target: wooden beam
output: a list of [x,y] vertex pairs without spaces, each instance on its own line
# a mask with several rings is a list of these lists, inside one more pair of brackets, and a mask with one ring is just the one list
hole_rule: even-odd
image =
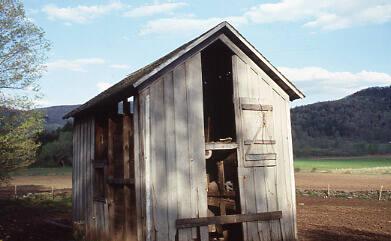
[[273,109],[274,108],[270,105],[253,104],[241,104],[241,106],[243,110],[260,111],[272,111]]
[[263,153],[261,154],[246,154],[246,161],[254,161],[271,160],[276,160],[276,153]]
[[246,145],[257,144],[276,144],[276,141],[274,140],[253,140],[255,141],[251,140],[244,140],[244,144]]
[[208,142],[210,143],[205,143],[205,150],[222,150],[237,149],[238,145],[237,143],[230,143],[212,142]]
[[268,212],[249,214],[241,214],[229,215],[209,217],[178,219],[176,221],[176,227],[179,229],[184,228],[188,228],[201,226],[205,226],[213,224],[221,224],[219,225],[225,224],[240,223],[247,222],[264,221],[277,220],[282,217],[282,211],[276,211],[272,212]]
[[118,178],[108,177],[106,183],[112,185],[130,185],[134,184],[134,178]]

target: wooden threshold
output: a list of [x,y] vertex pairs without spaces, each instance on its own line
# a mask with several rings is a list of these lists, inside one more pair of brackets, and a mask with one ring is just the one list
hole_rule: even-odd
[[201,226],[205,226],[213,224],[224,224],[241,223],[245,222],[264,221],[277,220],[282,217],[282,211],[276,211],[272,212],[267,212],[251,214],[241,214],[229,215],[209,217],[178,219],[176,221],[176,228],[189,228]]
[[238,144],[237,143],[233,143],[215,142],[207,142],[209,143],[205,143],[205,150],[225,150],[236,149],[238,148]]

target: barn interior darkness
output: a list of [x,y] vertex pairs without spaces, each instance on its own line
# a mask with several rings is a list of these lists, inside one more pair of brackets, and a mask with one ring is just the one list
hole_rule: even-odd
[[[204,111],[205,141],[206,145],[211,144],[210,148],[206,150],[206,170],[208,186],[208,216],[220,216],[241,213],[240,207],[237,165],[237,153],[235,119],[233,96],[232,57],[233,53],[222,41],[217,41],[203,50],[201,55],[202,67],[203,91]],[[216,225],[209,225],[209,240],[215,240],[234,241],[242,240],[242,224]]]

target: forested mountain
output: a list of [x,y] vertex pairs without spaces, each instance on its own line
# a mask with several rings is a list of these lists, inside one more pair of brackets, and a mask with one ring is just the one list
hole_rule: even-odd
[[50,130],[54,130],[65,125],[66,124],[68,120],[64,120],[63,117],[65,114],[78,107],[80,105],[62,105],[60,106],[54,106],[42,108],[38,108],[38,110],[40,110],[44,112],[45,118],[45,129]]
[[342,155],[353,155],[376,154],[391,153],[391,86],[389,87],[375,87],[362,90],[339,100],[323,102],[297,107],[291,110],[294,148],[296,156],[319,156]]

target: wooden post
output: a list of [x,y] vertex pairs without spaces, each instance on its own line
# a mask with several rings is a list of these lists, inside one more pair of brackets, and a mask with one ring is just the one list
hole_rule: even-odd
[[379,193],[379,202],[381,200],[382,196],[383,185],[381,185]]
[[[130,103],[126,100],[124,100],[123,103],[124,116],[123,117],[123,156],[124,176],[124,180],[134,179],[134,168],[133,135],[133,131],[132,127],[133,119],[130,112]],[[124,189],[125,221],[125,241],[132,241],[137,239],[136,228],[136,217],[134,189],[134,183],[130,183],[129,185],[124,185]]]
[[[113,177],[114,175],[114,137],[116,125],[115,120],[114,122],[111,116],[110,116],[108,120],[108,165],[107,176],[109,177]],[[115,213],[114,192],[113,188],[111,185],[107,185],[107,195],[108,215],[108,219],[109,227],[108,232],[109,230],[109,235],[111,235],[115,236],[115,228],[114,223]]]

